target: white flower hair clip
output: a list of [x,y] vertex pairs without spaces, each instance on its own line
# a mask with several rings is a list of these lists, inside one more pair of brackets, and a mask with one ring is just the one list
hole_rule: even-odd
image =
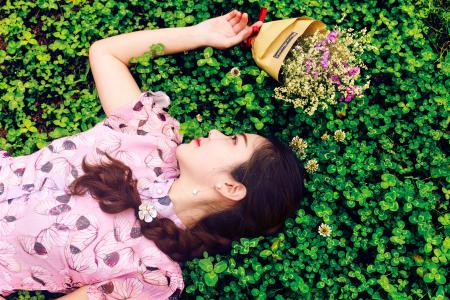
[[146,221],[144,222],[150,223],[157,215],[157,211],[154,205],[147,201],[148,202],[144,202],[139,205],[139,210],[138,214],[140,219]]

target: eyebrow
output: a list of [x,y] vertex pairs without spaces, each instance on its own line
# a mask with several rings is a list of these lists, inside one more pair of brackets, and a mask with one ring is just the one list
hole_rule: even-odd
[[245,146],[247,147],[247,137],[245,133],[239,133],[239,135],[240,135],[244,138],[245,142]]

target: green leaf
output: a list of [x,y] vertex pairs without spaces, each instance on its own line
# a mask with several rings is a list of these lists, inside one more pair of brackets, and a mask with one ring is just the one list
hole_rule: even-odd
[[231,83],[230,82],[229,78],[225,77],[223,79],[222,77],[221,83],[222,85],[227,86]]
[[261,250],[260,255],[261,257],[265,258],[271,255],[272,253],[272,251],[267,249],[266,249],[262,251]]
[[[443,243],[443,247],[444,251],[446,248],[446,250],[450,249],[450,237],[447,236],[444,241]],[[448,217],[448,214],[447,215]]]
[[209,286],[213,287],[214,286],[217,284],[218,278],[217,274],[213,272],[208,272],[210,273],[205,273],[204,276],[205,283]]
[[236,261],[232,258],[230,258],[229,261],[229,265],[231,269],[234,269],[236,266]]
[[166,59],[162,57],[158,57],[160,58],[154,59],[154,61],[155,63],[160,66],[166,63]]
[[262,75],[258,76],[255,80],[258,84],[262,84],[264,80],[264,76],[260,76]]
[[213,48],[208,46],[208,47],[205,48],[203,52],[204,52],[205,59],[206,58],[210,58],[212,56],[213,52]]
[[199,265],[201,269],[205,272],[209,272],[213,271],[213,266],[211,260],[208,258],[204,258],[199,261]]
[[198,60],[197,61],[197,66],[201,66],[205,65],[206,61],[205,59],[200,59]]
[[214,266],[214,272],[216,273],[220,273],[226,270],[227,269],[227,265],[225,261],[221,261],[217,263]]
[[242,86],[242,90],[246,92],[252,91],[253,90],[253,86],[249,84],[246,84]]
[[53,130],[55,131],[50,132],[49,135],[51,138],[56,139],[67,135],[67,131],[64,128],[58,127]]
[[446,283],[446,279],[445,276],[440,275],[442,274],[435,274],[434,278],[435,278],[436,283],[442,285]]
[[155,43],[157,44],[152,44],[150,48],[151,49],[150,53],[151,51],[152,56],[159,56],[164,54],[164,49],[166,48],[164,44],[162,43]]
[[264,123],[260,122],[255,124],[255,128],[258,130],[260,130],[264,127]]
[[386,182],[382,181],[384,182],[381,182],[380,184],[383,189],[388,189],[390,185]]
[[431,283],[433,281],[434,277],[431,273],[427,273],[424,277],[424,281],[427,283]]

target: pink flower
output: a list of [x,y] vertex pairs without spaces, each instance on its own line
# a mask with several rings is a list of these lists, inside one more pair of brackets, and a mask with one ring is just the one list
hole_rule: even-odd
[[340,82],[339,76],[335,75],[333,75],[330,77],[331,81],[332,81],[336,83],[337,83],[338,86],[341,85],[341,80]]
[[329,49],[326,49],[323,54],[322,57],[321,62],[321,66],[325,69],[329,68],[328,67],[328,63],[329,55],[330,52]]
[[336,30],[331,30],[326,37],[317,44],[316,45],[315,47],[317,48],[321,48],[327,44],[335,43],[337,41],[337,37],[340,36],[340,31]]
[[316,43],[315,48],[323,48],[321,47],[325,46],[326,40],[324,40],[320,41],[317,45]]
[[319,72],[315,71],[313,73],[313,78],[316,79],[318,78],[318,73]]
[[355,96],[356,95],[352,92],[355,90],[355,87],[351,86],[350,87],[346,87],[346,91],[347,97],[345,97],[345,101],[348,102],[350,102]]
[[339,31],[334,30],[332,31],[327,35],[326,40],[329,43],[335,43],[337,40],[338,35],[339,37]]
[[306,73],[309,74],[312,66],[312,64],[310,60],[305,60],[305,63]]
[[355,95],[351,93],[351,94],[348,95],[345,99],[345,100],[347,103],[351,101],[355,96]]
[[348,74],[349,76],[353,76],[357,74],[359,74],[360,70],[360,68],[358,67],[353,67],[353,68],[349,70]]

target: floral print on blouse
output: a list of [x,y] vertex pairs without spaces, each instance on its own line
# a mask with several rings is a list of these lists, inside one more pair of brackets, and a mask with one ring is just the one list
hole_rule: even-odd
[[170,218],[180,229],[187,229],[176,214],[168,194],[170,187],[179,174],[179,168],[175,155],[176,147],[182,143],[182,136],[179,132],[179,123],[167,113],[166,109],[170,103],[170,98],[162,91],[145,91],[136,99],[115,110],[106,118],[85,132],[57,139],[33,154],[16,157],[11,157],[5,150],[0,150],[0,294],[5,297],[18,290],[46,290],[52,292],[69,293],[82,286],[88,286],[88,299],[177,299],[184,287],[180,265],[160,250],[153,241],[146,239],[140,231],[140,224],[131,208],[117,214],[108,214],[101,210],[96,199],[88,192],[81,196],[70,196],[66,187],[76,178],[82,175],[81,162],[84,156],[89,164],[108,162],[105,153],[123,162],[131,168],[142,201],[150,201],[156,208],[159,216]]

